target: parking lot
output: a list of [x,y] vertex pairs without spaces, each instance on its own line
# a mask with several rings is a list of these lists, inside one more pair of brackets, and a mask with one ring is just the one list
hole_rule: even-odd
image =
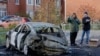
[[[63,54],[58,56],[99,56],[100,55],[99,51],[100,53],[100,48],[91,48],[87,47],[84,47],[80,48],[75,48],[73,49],[71,54]],[[11,51],[10,50],[6,50],[5,46],[0,46],[0,56],[26,56],[24,54],[19,52],[15,50]],[[38,56],[36,55],[34,55],[34,56]],[[86,51],[83,51],[84,50]],[[33,55],[32,55],[32,56],[33,56]]]
[[6,50],[5,46],[0,46],[0,56],[26,56],[21,53],[15,50],[11,51],[10,50]]

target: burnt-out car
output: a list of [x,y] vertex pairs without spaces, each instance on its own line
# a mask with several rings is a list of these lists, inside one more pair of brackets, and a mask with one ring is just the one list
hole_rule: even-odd
[[39,22],[26,22],[28,23],[21,24],[16,27],[8,32],[7,31],[6,38],[6,46],[8,49],[13,47],[18,50],[22,52],[26,55],[27,55],[31,52],[33,51],[39,54],[48,55],[58,55],[64,53],[68,52],[67,51],[67,46],[68,48],[67,44],[68,44],[66,40],[64,32],[57,26],[53,24],[49,23]]

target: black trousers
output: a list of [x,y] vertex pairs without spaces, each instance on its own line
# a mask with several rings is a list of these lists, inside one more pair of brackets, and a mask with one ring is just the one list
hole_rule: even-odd
[[71,45],[76,43],[75,42],[77,36],[77,32],[70,32],[70,41]]

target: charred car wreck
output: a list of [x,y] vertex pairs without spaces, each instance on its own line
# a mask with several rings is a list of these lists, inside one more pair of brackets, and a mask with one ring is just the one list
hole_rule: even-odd
[[46,55],[58,55],[64,53],[68,52],[67,51],[67,44],[68,44],[66,40],[64,32],[58,27],[56,25],[48,23],[40,22],[26,22],[28,23],[18,25],[18,26],[8,32],[7,31],[6,38],[6,46],[9,50],[10,49],[13,47],[18,50],[22,52],[26,55],[28,55],[32,52],[34,51],[35,52],[39,54]]

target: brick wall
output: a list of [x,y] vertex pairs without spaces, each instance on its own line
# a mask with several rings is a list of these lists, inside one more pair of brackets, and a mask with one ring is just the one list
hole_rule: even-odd
[[20,5],[19,9],[20,13],[26,13],[26,0],[20,0]]
[[8,0],[7,5],[7,14],[9,15],[13,15],[19,12],[19,5],[17,5],[15,4],[15,0]]
[[23,13],[25,14],[26,12],[26,0],[19,0],[19,5],[16,5],[15,0],[8,0],[7,5],[7,11],[8,15],[11,15]]

